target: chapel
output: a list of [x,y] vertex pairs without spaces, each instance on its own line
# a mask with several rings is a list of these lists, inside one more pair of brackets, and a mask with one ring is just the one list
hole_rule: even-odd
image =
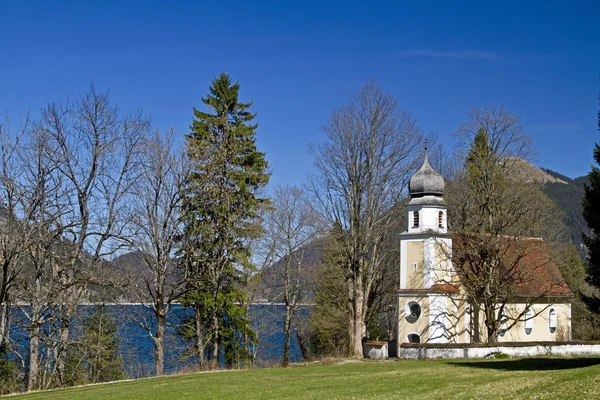
[[[397,343],[399,351],[401,343],[468,343],[486,340],[486,330],[483,322],[484,315],[469,298],[466,288],[461,282],[461,276],[454,270],[451,259],[453,244],[457,237],[448,231],[448,211],[444,197],[445,183],[443,177],[431,167],[426,150],[422,167],[411,177],[409,185],[409,198],[406,208],[408,225],[400,237],[400,287],[397,291]],[[504,324],[499,332],[498,342],[527,342],[571,340],[571,301],[574,296],[564,281],[557,266],[550,256],[545,242],[539,238],[518,238],[519,242],[527,246],[528,254],[520,260],[518,267],[532,278],[516,287],[504,311],[507,316],[513,316],[514,323]],[[477,312],[480,318],[474,318]]]

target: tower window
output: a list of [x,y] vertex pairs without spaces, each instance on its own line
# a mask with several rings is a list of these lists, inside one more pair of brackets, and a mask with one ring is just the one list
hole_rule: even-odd
[[444,214],[441,210],[438,215],[438,224],[439,228],[443,228],[443,218]]
[[413,214],[413,227],[418,227],[419,225],[419,213],[418,211],[414,211]]

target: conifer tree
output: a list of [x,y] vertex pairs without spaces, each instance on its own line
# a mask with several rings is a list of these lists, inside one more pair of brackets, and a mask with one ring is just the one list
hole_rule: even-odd
[[[590,283],[600,289],[600,167],[600,146],[596,142],[593,153],[594,159],[598,166],[592,165],[591,170],[588,175],[589,185],[585,185],[585,189],[583,201],[583,216],[590,230],[590,235],[583,235],[583,241],[587,248],[588,254],[588,271]],[[598,128],[600,131],[600,110],[598,116]]]
[[75,349],[69,355],[67,365],[67,374],[66,385],[72,385],[94,383],[118,380],[126,378],[123,361],[120,352],[117,326],[107,307],[101,305],[94,307],[90,314],[84,320],[81,333]]
[[[227,74],[223,73],[215,79],[209,89],[210,93],[201,100],[210,109],[206,112],[195,109],[191,132],[187,137],[187,148],[192,165],[190,174],[185,188],[182,220],[184,227],[182,242],[182,254],[186,263],[186,276],[189,290],[183,302],[194,306],[196,321],[196,336],[198,356],[201,364],[205,358],[204,349],[209,349],[212,367],[219,365],[220,346],[237,342],[233,336],[249,332],[248,323],[239,309],[245,293],[241,290],[239,267],[247,267],[251,264],[248,240],[260,233],[254,222],[259,208],[264,200],[259,194],[269,181],[268,165],[264,153],[258,151],[255,141],[257,125],[252,123],[255,115],[248,111],[252,103],[243,103],[238,100],[240,84],[233,83]],[[228,360],[237,359],[228,347]]]

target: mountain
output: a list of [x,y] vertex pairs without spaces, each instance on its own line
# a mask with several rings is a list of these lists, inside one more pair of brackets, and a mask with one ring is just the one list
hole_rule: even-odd
[[562,175],[543,168],[539,168],[525,160],[518,158],[510,158],[515,161],[516,174],[527,182],[531,183],[535,182],[545,184],[550,183],[555,184],[567,184],[570,179]]
[[581,256],[585,256],[585,251],[582,241],[582,233],[588,233],[589,231],[582,214],[582,203],[584,192],[584,184],[589,183],[587,176],[583,176],[575,179],[572,179],[554,171],[547,169],[541,169],[546,173],[557,179],[554,181],[547,181],[544,185],[543,191],[556,205],[564,214],[563,221],[568,228],[571,241],[575,244]]
[[[318,239],[309,243],[301,249],[294,253],[293,258],[302,257],[302,269],[298,277],[303,291],[301,303],[313,303],[315,295],[314,290],[314,280],[317,275],[317,270],[320,265],[324,239]],[[282,259],[265,268],[262,272],[262,277],[256,291],[254,298],[254,302],[283,302],[284,278],[284,265]],[[292,278],[296,279],[296,274],[292,273]]]

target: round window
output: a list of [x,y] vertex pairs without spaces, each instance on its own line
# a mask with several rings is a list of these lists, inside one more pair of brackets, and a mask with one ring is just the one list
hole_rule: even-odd
[[421,306],[417,303],[418,302],[412,301],[407,304],[406,310],[406,318],[409,323],[413,323],[417,321],[419,318],[421,314]]

